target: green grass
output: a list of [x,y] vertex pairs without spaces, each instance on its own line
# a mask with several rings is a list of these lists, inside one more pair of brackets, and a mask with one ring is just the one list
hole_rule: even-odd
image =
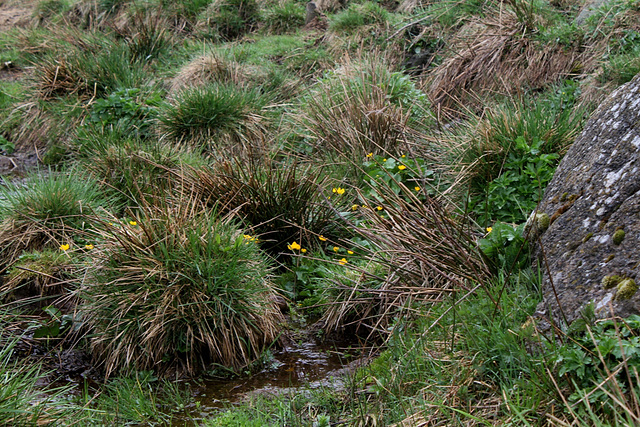
[[164,134],[176,142],[186,142],[212,149],[232,143],[243,143],[251,146],[253,138],[258,137],[261,132],[261,110],[265,103],[265,99],[256,90],[244,90],[228,84],[217,84],[213,83],[206,86],[186,90],[178,95],[174,103],[165,105],[159,116]]
[[25,250],[35,250],[45,247],[55,249],[64,244],[72,244],[75,239],[83,239],[86,232],[94,226],[90,217],[110,204],[110,199],[101,192],[96,182],[77,171],[69,173],[43,172],[28,177],[26,186],[18,183],[5,182],[1,190],[3,199],[0,205],[0,217],[2,224],[0,235],[3,263],[11,262]]
[[[16,345],[20,338],[15,336],[7,336],[5,331],[1,336],[3,343],[0,353],[0,423],[7,425],[39,425],[60,422],[72,413],[66,411],[69,405],[65,398],[65,394],[69,393],[70,387],[52,387],[44,393],[43,386],[38,383],[47,375],[38,364],[29,365],[16,362],[14,354]],[[7,313],[2,313],[3,319]]]
[[264,18],[263,19],[269,32],[275,34],[283,34],[302,27],[305,23],[305,17],[306,13],[305,8],[302,4],[291,0],[280,4],[278,4],[266,9],[263,13]]
[[[304,29],[305,1],[139,0],[39,1],[29,24],[0,33],[0,65],[10,60],[17,68],[0,70],[0,149],[15,161],[35,146],[40,160],[58,169],[4,184],[0,196],[0,248],[4,302],[19,299],[23,290],[43,298],[68,294],[64,309],[76,312],[76,324],[85,335],[75,345],[89,353],[109,379],[77,398],[61,396],[55,389],[39,394],[45,372],[30,361],[17,363],[16,334],[38,332],[63,322],[52,307],[38,320],[11,313],[2,317],[0,424],[167,424],[193,421],[179,409],[191,404],[184,390],[161,378],[183,372],[199,380],[218,369],[247,372],[284,331],[276,304],[274,282],[308,320],[319,318],[317,335],[356,332],[367,346],[381,345],[374,361],[347,378],[344,389],[303,390],[275,397],[259,396],[200,420],[206,425],[459,425],[632,424],[638,420],[638,398],[627,385],[638,379],[631,368],[609,374],[623,365],[635,367],[638,329],[585,321],[583,329],[562,331],[554,340],[535,334],[528,318],[540,299],[539,276],[531,271],[523,243],[523,225],[558,162],[579,131],[588,111],[577,106],[598,104],[601,88],[628,82],[638,71],[637,2],[614,0],[580,27],[572,23],[579,9],[571,2],[469,0],[424,2],[411,12],[397,13],[389,2],[361,1],[329,5],[325,12],[328,30]],[[539,51],[551,58],[547,80],[506,93],[512,74],[475,78],[486,71],[481,61],[445,82],[446,93],[461,97],[450,112],[431,104],[439,96],[429,84],[440,66],[465,55],[475,31],[498,16],[490,34],[507,34],[516,62]],[[400,73],[406,50],[437,52],[430,66],[410,77]],[[47,339],[48,351],[63,351],[59,340]],[[557,62],[563,75],[552,75]]]
[[382,25],[386,24],[390,19],[390,14],[382,6],[374,2],[366,1],[362,3],[354,3],[349,5],[348,8],[338,13],[332,17],[329,28],[334,32],[343,33],[355,30],[360,27],[373,24]]
[[82,425],[129,424],[164,425],[170,424],[178,419],[187,418],[179,412],[192,402],[187,389],[179,383],[158,378],[150,371],[140,371],[127,376],[123,376],[109,380],[100,393],[92,396],[86,392],[82,399],[86,401],[84,413],[89,417]]
[[243,368],[258,357],[279,335],[281,318],[272,298],[273,290],[270,284],[268,263],[254,241],[246,237],[234,225],[206,212],[200,213],[196,201],[183,200],[174,206],[168,203],[163,208],[150,206],[137,214],[136,218],[122,224],[113,219],[100,236],[108,242],[108,249],[102,254],[101,267],[89,273],[91,279],[81,293],[83,303],[80,308],[87,326],[92,330],[91,350],[107,374],[173,367],[190,374],[196,374],[215,363],[237,369]]

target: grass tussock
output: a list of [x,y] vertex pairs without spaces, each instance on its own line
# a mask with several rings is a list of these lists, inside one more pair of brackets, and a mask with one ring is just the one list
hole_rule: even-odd
[[247,366],[279,337],[282,318],[273,298],[274,291],[270,283],[268,264],[253,240],[245,238],[240,230],[230,222],[201,210],[195,202],[182,200],[179,205],[166,205],[162,208],[150,206],[127,224],[105,225],[105,230],[100,236],[105,242],[105,249],[96,260],[97,266],[81,293],[83,302],[81,309],[86,316],[86,325],[92,330],[91,347],[93,355],[104,369],[107,376],[122,371],[174,368],[192,375],[216,364],[238,369]]
[[274,161],[262,160],[245,161],[238,160],[223,162],[210,169],[199,169],[187,170],[185,176],[189,191],[195,191],[200,199],[209,204],[213,204],[223,213],[231,213],[237,215],[259,240],[262,248],[274,257],[278,257],[287,252],[287,246],[293,242],[304,243],[317,241],[316,236],[322,235],[331,236],[339,232],[339,226],[336,222],[336,212],[328,205],[327,197],[332,194],[329,177],[321,175],[318,169],[298,163],[281,164]]
[[205,148],[214,152],[221,149],[226,150],[233,150],[236,146],[246,151],[256,148],[256,145],[264,145],[265,130],[262,109],[265,105],[265,99],[257,90],[247,89],[242,89],[232,85],[221,83],[213,83],[205,86],[188,89],[178,93],[172,103],[167,105],[161,112],[159,119],[164,137],[174,141],[188,143]]
[[0,293],[5,297],[5,301],[19,301],[24,302],[30,299],[50,305],[52,299],[70,295],[68,290],[75,288],[73,279],[76,266],[66,251],[58,249],[44,249],[46,250],[23,253],[17,261],[8,269],[6,279],[0,286]]
[[[504,169],[510,154],[517,152],[518,137],[530,145],[537,142],[539,150],[542,154],[558,153],[563,155],[580,131],[585,117],[585,111],[579,108],[572,109],[572,105],[562,105],[562,100],[555,102],[534,102],[530,100],[513,100],[486,110],[482,116],[468,121],[464,127],[454,131],[454,135],[445,136],[440,139],[440,144],[445,146],[457,166],[459,177],[470,183],[472,191],[479,191],[492,181],[500,176]],[[565,87],[558,90],[569,92]]]
[[179,168],[183,164],[199,165],[206,162],[188,147],[177,144],[160,143],[156,141],[143,141],[130,137],[126,131],[117,127],[110,131],[88,128],[79,133],[72,143],[72,150],[77,161],[101,186],[105,194],[109,194],[113,202],[112,208],[115,212],[122,213],[128,208],[133,209],[144,199],[167,195],[165,191],[171,178],[170,169]]
[[[406,148],[405,143],[411,133],[428,123],[428,104],[423,94],[415,88],[409,79],[396,73],[392,73],[386,65],[370,63],[359,64],[348,61],[345,65],[318,82],[311,92],[303,98],[302,114],[295,118],[310,136],[309,140],[314,149],[324,157],[336,152],[350,153],[351,158],[362,157],[369,153],[397,153]],[[411,104],[408,100],[417,98],[418,102]]]
[[169,94],[174,94],[191,87],[201,87],[211,83],[232,84],[240,87],[245,86],[249,76],[245,70],[235,62],[230,61],[219,55],[212,54],[197,57],[186,64],[171,81],[169,88]]
[[328,330],[336,330],[348,326],[365,327],[378,334],[384,334],[400,314],[409,315],[415,306],[441,302],[453,295],[471,293],[487,284],[491,276],[491,271],[476,243],[476,236],[474,230],[463,217],[456,218],[441,200],[430,197],[422,198],[399,182],[401,193],[379,190],[380,200],[361,200],[364,204],[353,223],[367,225],[353,228],[354,233],[367,243],[367,256],[374,262],[388,269],[386,273],[370,274],[365,271],[358,279],[340,284],[338,293],[332,296],[333,302],[328,308],[322,320]]
[[92,227],[88,217],[110,203],[108,198],[102,194],[94,181],[76,174],[58,174],[50,172],[31,176],[27,180],[28,186],[6,182],[1,191],[3,200],[0,204],[0,239],[2,264],[7,265],[16,260],[23,251],[39,250],[43,248],[57,249],[61,246],[69,243]]
[[581,60],[580,51],[576,48],[570,49],[556,45],[544,45],[528,36],[526,25],[513,13],[504,10],[500,15],[485,18],[481,21],[472,21],[459,30],[457,37],[452,42],[451,50],[456,53],[445,60],[430,74],[428,86],[429,97],[442,114],[452,113],[463,105],[469,108],[469,102],[473,102],[474,94],[515,93],[523,88],[536,89],[557,81],[560,76],[569,76],[576,65]]

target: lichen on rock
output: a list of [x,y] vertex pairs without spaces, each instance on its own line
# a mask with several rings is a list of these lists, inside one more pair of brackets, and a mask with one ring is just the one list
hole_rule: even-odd
[[[580,310],[591,302],[595,302],[597,316],[615,315],[622,317],[640,313],[640,299],[635,281],[638,271],[634,266],[640,256],[640,181],[637,177],[640,170],[640,108],[640,74],[628,83],[615,90],[595,111],[579,136],[563,158],[536,211],[551,214],[548,229],[533,241],[535,261],[548,265],[553,282],[547,277],[543,283],[543,301],[538,307],[538,314],[561,323],[565,318],[569,323],[580,317]],[[606,266],[607,271],[615,271],[615,275],[603,276],[602,269]],[[578,290],[574,283],[581,283]]]

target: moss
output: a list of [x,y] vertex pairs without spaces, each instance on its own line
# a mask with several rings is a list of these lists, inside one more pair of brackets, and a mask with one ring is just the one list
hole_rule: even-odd
[[615,258],[615,254],[611,254],[603,261],[606,263],[608,263],[609,262]]
[[631,298],[636,293],[638,289],[638,285],[636,283],[633,279],[623,279],[617,286],[617,291],[615,297],[616,300],[626,300]]
[[587,241],[593,237],[593,233],[591,232],[590,232],[582,239],[582,243],[586,243]]
[[536,214],[536,222],[537,228],[539,231],[539,233],[542,233],[548,229],[550,224],[550,218],[548,214],[544,213],[538,213],[540,214]]
[[568,197],[568,201],[571,203],[575,202],[575,200],[580,196],[577,194],[573,194]]
[[624,239],[625,235],[625,233],[623,229],[618,229],[614,232],[613,237],[613,243],[616,245],[620,245]]
[[604,289],[610,289],[616,287],[622,280],[623,282],[623,277],[622,277],[618,275],[611,275],[603,277],[601,283]]
[[566,192],[564,192],[560,197],[560,201],[562,202],[566,201],[567,197],[568,197],[568,193]]

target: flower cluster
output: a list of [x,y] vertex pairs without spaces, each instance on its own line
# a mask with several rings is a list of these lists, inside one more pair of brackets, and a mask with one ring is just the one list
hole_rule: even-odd
[[307,249],[301,247],[301,245],[294,241],[294,242],[288,245],[287,246],[288,249],[292,251],[299,251],[302,253],[306,253],[307,251]]

